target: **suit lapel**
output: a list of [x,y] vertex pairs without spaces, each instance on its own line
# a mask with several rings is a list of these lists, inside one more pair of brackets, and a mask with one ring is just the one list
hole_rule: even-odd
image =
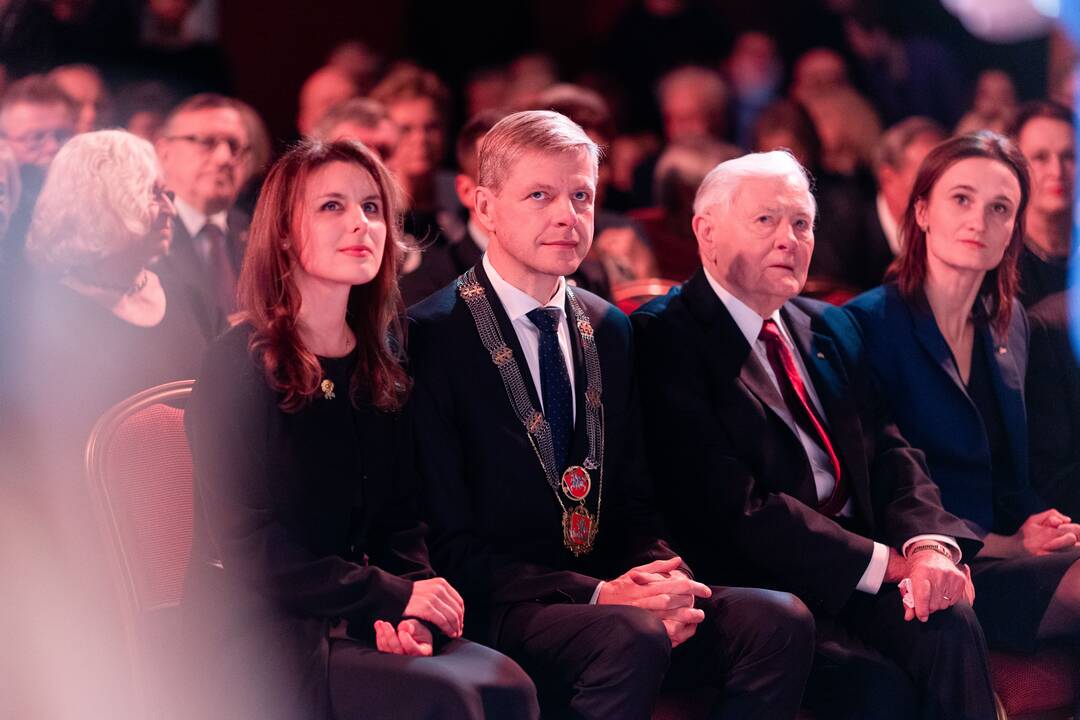
[[847,479],[848,484],[864,517],[873,525],[873,514],[866,466],[858,460],[863,452],[861,440],[863,436],[857,408],[851,393],[839,354],[832,339],[826,335],[814,332],[810,316],[794,305],[788,302],[782,309],[781,313],[810,376],[810,380],[823,409],[825,426]]
[[[534,385],[528,365],[512,324],[485,272],[482,263],[478,263],[475,267],[476,276],[478,281],[484,288],[500,330],[504,342],[513,352],[514,358],[523,379],[533,407],[537,409],[542,407],[538,393],[538,389]],[[498,371],[492,362],[491,367],[498,375]],[[512,405],[508,396],[506,402]]]
[[201,262],[195,252],[193,236],[189,233],[183,222],[178,217],[173,220],[173,232],[168,253],[168,262],[180,278],[187,283],[204,290],[208,289],[208,281]]
[[926,298],[922,297],[914,303],[910,302],[905,303],[912,317],[915,335],[923,350],[931,356],[934,361],[951,380],[960,391],[967,395],[966,387],[958,371],[950,349],[939,329],[932,312],[926,304]]
[[699,268],[684,286],[684,296],[691,313],[705,330],[710,357],[721,361],[720,371],[724,376],[737,375],[742,384],[769,409],[783,405],[783,399],[736,323],[710,286],[703,270]]
[[992,369],[992,380],[995,393],[1008,434],[1014,469],[1018,469],[1018,474],[1026,474],[1023,470],[1026,461],[1027,433],[1026,413],[1023,394],[1024,380],[1016,363],[1014,353],[1010,352],[1008,344],[997,344],[989,328],[978,328],[976,350],[986,353],[985,357],[990,359],[986,366]]
[[[790,442],[801,448],[799,439],[775,409],[786,406],[784,400],[770,378],[762,362],[748,343],[742,332],[709,284],[703,270],[699,268],[684,287],[687,305],[692,314],[706,330],[708,357],[714,361],[714,370],[723,380],[734,376],[762,405],[767,419],[771,415],[772,424],[783,429]],[[816,507],[817,496],[808,459],[802,454],[804,470],[802,478],[795,481],[796,486],[791,494],[812,507]]]

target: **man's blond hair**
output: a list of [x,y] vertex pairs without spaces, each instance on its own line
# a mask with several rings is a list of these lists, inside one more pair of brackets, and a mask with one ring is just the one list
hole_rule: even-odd
[[599,146],[591,140],[582,128],[565,116],[557,112],[533,110],[514,113],[496,123],[481,141],[478,150],[478,169],[479,185],[499,192],[511,169],[524,153],[531,151],[546,153],[562,153],[583,150],[588,154],[596,172],[601,154]]

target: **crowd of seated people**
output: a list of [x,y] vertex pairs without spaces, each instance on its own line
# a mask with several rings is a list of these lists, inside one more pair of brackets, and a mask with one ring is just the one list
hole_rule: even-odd
[[[194,468],[194,539],[182,603],[185,633],[182,714],[217,718],[504,717],[648,718],[663,692],[702,689],[712,718],[766,718],[995,718],[989,649],[1026,653],[1080,642],[1080,363],[1068,338],[1068,266],[1074,252],[1075,112],[1055,99],[1021,101],[1008,74],[991,68],[968,84],[943,45],[897,36],[870,12],[846,18],[843,49],[812,47],[787,66],[776,38],[758,30],[739,33],[722,63],[675,63],[654,72],[651,133],[604,84],[565,76],[540,53],[471,74],[458,95],[433,66],[377,62],[362,44],[341,45],[298,88],[295,143],[275,148],[258,109],[238,97],[152,81],[110,86],[109,74],[80,61],[10,78],[0,97],[0,441],[6,492],[60,537],[57,571],[96,597],[110,594],[82,479],[87,438],[100,415],[137,391],[174,380],[196,379],[185,420]],[[675,287],[627,316],[611,305],[619,286],[656,277]],[[146,30],[163,57],[177,57],[181,23],[161,9]],[[102,601],[63,609],[58,627],[98,621],[102,639],[116,630]]]

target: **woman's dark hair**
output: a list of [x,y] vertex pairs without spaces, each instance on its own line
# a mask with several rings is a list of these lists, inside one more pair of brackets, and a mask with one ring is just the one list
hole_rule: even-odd
[[404,349],[403,327],[400,320],[403,308],[397,277],[403,255],[400,188],[375,154],[360,143],[344,140],[330,143],[307,139],[292,148],[270,168],[255,209],[238,288],[239,308],[255,329],[248,348],[261,359],[270,386],[283,394],[281,409],[290,412],[298,410],[317,393],[323,372],[315,354],[303,344],[296,324],[302,298],[292,276],[299,263],[299,218],[307,181],[315,170],[335,161],[356,165],[367,171],[378,186],[387,232],[380,269],[371,282],[350,289],[346,320],[356,336],[359,357],[349,392],[354,401],[362,390],[377,408],[388,411],[400,409],[408,389],[408,379],[401,365]]
[[988,323],[1000,337],[1007,332],[1014,300],[1019,285],[1017,262],[1023,243],[1025,210],[1029,199],[1030,185],[1027,162],[1016,146],[1004,136],[988,131],[982,131],[948,139],[935,147],[925,158],[919,168],[909,201],[899,229],[902,252],[889,269],[889,275],[895,277],[902,295],[909,299],[917,299],[922,291],[927,273],[927,236],[916,220],[916,207],[919,202],[927,202],[933,188],[944,173],[954,164],[967,158],[987,158],[1001,163],[1010,169],[1017,178],[1020,189],[1020,199],[1012,234],[1001,261],[997,267],[987,273],[981,286],[975,310],[977,319]]

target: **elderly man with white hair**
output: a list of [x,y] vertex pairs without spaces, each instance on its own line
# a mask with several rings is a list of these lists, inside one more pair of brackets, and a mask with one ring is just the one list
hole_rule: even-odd
[[746,155],[717,165],[703,181],[695,199],[693,225],[703,266],[688,282],[639,310],[633,318],[650,462],[667,479],[658,489],[675,542],[703,582],[759,585],[794,593],[813,611],[817,625],[817,652],[806,701],[826,718],[994,718],[994,706],[983,635],[971,607],[972,587],[960,558],[973,557],[981,545],[962,521],[944,511],[921,454],[906,443],[877,401],[861,358],[859,333],[838,309],[800,297],[813,249],[816,208],[805,170],[785,151]]

